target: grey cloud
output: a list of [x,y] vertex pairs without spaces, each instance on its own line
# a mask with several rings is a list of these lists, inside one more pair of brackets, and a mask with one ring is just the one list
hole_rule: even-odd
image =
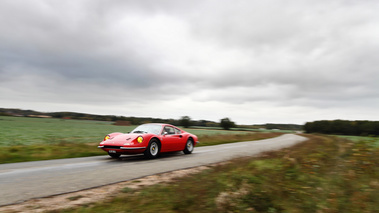
[[[245,68],[230,70],[206,84],[210,87],[215,86],[228,88],[244,86],[253,88],[258,85],[264,86],[269,84],[282,85],[292,85],[295,89],[287,92],[287,97],[301,97],[323,101],[337,100],[341,99],[354,101],[359,100],[370,94],[375,95],[379,88],[376,86],[377,78],[375,67],[379,64],[376,59],[378,49],[377,40],[372,38],[370,34],[372,24],[379,21],[374,12],[378,5],[375,3],[369,7],[358,5],[351,5],[347,7],[341,2],[336,2],[332,8],[325,4],[307,5],[291,8],[291,4],[284,6],[279,4],[272,6],[271,10],[264,10],[250,16],[249,12],[253,13],[256,5],[246,5],[237,11],[223,9],[217,18],[229,20],[226,24],[212,24],[218,23],[215,17],[206,21],[197,28],[195,32],[203,32],[202,36],[229,48],[235,48],[235,44],[256,62]],[[247,96],[244,100],[249,101],[256,99]],[[358,91],[351,88],[367,87]],[[259,64],[263,61],[269,62],[266,64]],[[283,61],[283,58],[288,58],[288,61]],[[263,26],[263,30],[259,30]]]
[[[314,107],[318,109],[351,106],[358,107],[363,103],[368,106],[378,107],[379,76],[377,72],[379,51],[377,33],[379,3],[375,1],[310,1],[292,0],[284,2],[275,0],[261,1],[161,1],[24,1],[13,0],[0,2],[0,80],[0,97],[10,103],[15,100],[33,103],[47,102],[105,106],[102,98],[117,99],[120,105],[134,106],[138,103],[144,104],[155,101],[176,111],[186,110],[199,112],[206,107],[203,103],[217,102],[221,110],[229,111],[230,104],[237,109],[242,105],[265,104],[273,109],[278,106],[300,108]],[[180,101],[187,102],[181,106]]]
[[[0,25],[2,29],[2,38],[0,45],[4,51],[0,63],[1,67],[11,66],[20,63],[24,65],[24,72],[28,73],[28,66],[32,68],[34,73],[47,76],[61,75],[69,81],[93,81],[99,83],[108,82],[121,85],[127,88],[137,88],[149,86],[158,81],[162,85],[173,78],[177,80],[175,76],[161,77],[157,71],[151,68],[148,60],[151,60],[151,64],[155,63],[154,59],[147,59],[135,53],[139,50],[134,49],[133,44],[129,44],[128,37],[121,40],[116,31],[112,31],[114,20],[108,20],[112,14],[98,14],[93,11],[88,11],[82,3],[67,3],[43,1],[39,1],[36,8],[31,4],[29,9],[11,1],[3,10],[18,12],[14,15],[3,13],[4,18]],[[88,8],[103,9],[94,5]],[[4,67],[0,72],[4,72]]]

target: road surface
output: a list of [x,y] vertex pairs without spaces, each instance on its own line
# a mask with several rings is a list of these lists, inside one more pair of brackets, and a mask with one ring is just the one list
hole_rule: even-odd
[[30,199],[71,192],[124,181],[160,173],[215,163],[225,161],[236,157],[251,156],[267,151],[275,150],[291,146],[303,141],[307,140],[307,138],[292,134],[287,134],[274,138],[256,141],[224,144],[215,146],[197,147],[191,155],[185,155],[181,152],[163,155],[157,159],[149,160],[140,155],[136,156],[123,156],[119,159],[113,159],[105,155],[101,156],[29,162],[22,163],[0,164],[0,206],[17,203]]

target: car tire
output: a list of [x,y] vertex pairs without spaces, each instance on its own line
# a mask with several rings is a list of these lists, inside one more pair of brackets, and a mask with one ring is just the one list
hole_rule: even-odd
[[115,158],[119,158],[121,154],[113,153],[108,153],[110,157]]
[[144,153],[145,157],[149,158],[150,159],[155,158],[159,155],[160,149],[160,144],[158,140],[154,139],[152,139],[149,143],[148,147],[147,148]]
[[183,151],[185,154],[191,154],[194,148],[194,144],[192,139],[188,139],[186,143],[185,148]]

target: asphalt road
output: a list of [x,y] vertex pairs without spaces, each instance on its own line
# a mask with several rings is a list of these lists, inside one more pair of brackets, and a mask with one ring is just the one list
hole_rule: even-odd
[[256,141],[233,143],[214,146],[200,147],[195,147],[194,152],[190,155],[185,155],[181,152],[166,154],[157,159],[149,160],[140,155],[136,156],[123,156],[119,159],[112,159],[106,155],[93,157],[65,159],[7,164],[0,164],[0,206],[21,202],[29,199],[42,197],[81,190],[114,183],[138,178],[159,173],[204,165],[228,160],[236,157],[251,156],[267,151],[289,147],[303,141],[307,140],[307,138],[292,134],[287,134],[275,138]]

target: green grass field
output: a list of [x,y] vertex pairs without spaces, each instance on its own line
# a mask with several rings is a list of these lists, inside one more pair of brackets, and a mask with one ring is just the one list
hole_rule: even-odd
[[91,143],[101,141],[105,135],[110,132],[125,131],[125,132],[129,131],[134,127],[124,127],[111,125],[111,122],[73,120],[51,119],[16,117],[0,117],[0,130],[1,128],[0,137],[1,137],[0,146],[26,145],[41,144],[55,144],[64,142],[65,143]]
[[[135,128],[135,126],[116,126],[111,122],[79,120],[70,120],[46,118],[38,118],[16,117],[0,116],[0,163],[5,163],[29,161],[66,158],[91,156],[100,155],[106,155],[106,153],[96,147],[100,143],[107,134],[114,132],[121,132],[125,133],[129,132]],[[255,140],[274,137],[283,133],[267,132],[269,133],[254,133],[246,131],[231,131],[208,129],[194,129],[190,128],[185,130],[198,136],[200,141],[200,146],[251,140]]]
[[375,137],[361,136],[343,136],[339,135],[338,137],[344,138],[355,142],[365,141],[374,146],[379,147],[379,137]]

